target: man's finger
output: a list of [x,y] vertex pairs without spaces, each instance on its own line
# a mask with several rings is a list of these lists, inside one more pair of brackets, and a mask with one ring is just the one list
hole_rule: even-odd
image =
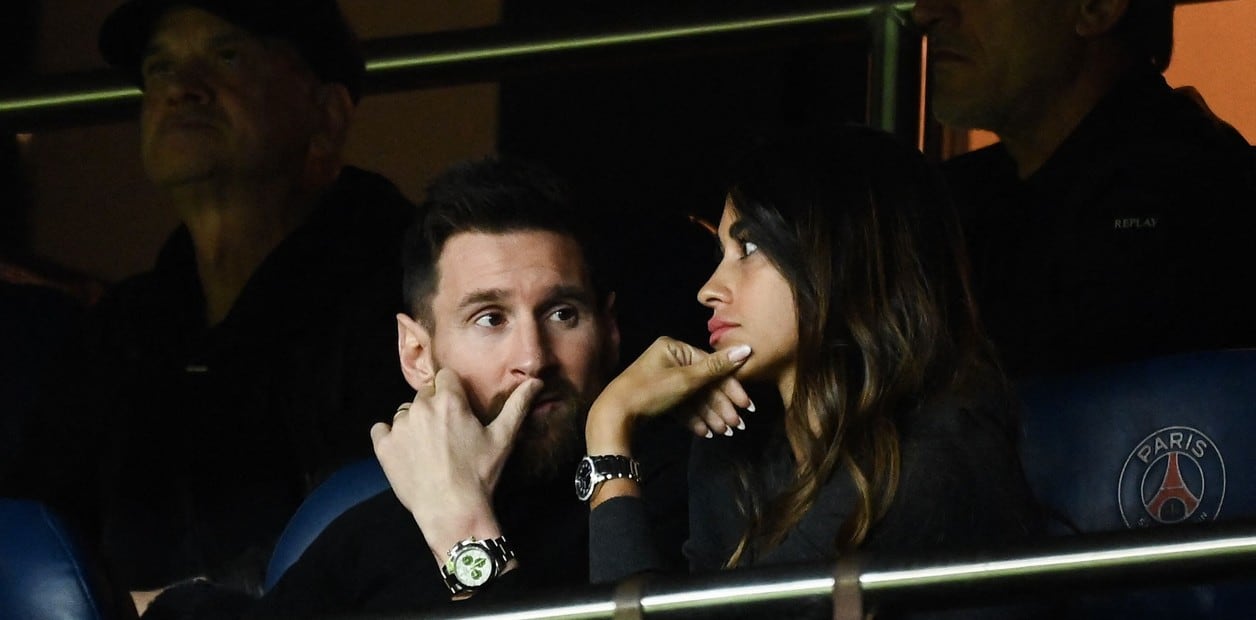
[[515,388],[504,404],[499,414],[488,427],[489,433],[493,435],[499,445],[507,445],[512,442],[531,407],[532,402],[544,385],[541,380],[533,378],[525,381]]
[[377,452],[379,441],[390,433],[391,429],[390,425],[382,422],[377,422],[370,429],[370,435],[373,445]]
[[415,402],[417,403],[419,400],[424,399],[430,400],[435,394],[436,389],[434,382],[428,382],[428,383],[421,385],[416,392]]
[[447,393],[453,396],[460,397],[464,402],[466,399],[465,392],[459,376],[453,371],[447,368],[444,368],[437,372],[434,378],[435,393]]

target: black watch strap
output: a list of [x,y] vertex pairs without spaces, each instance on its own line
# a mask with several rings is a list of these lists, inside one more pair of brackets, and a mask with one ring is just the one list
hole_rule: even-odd
[[576,483],[577,497],[582,501],[588,501],[599,486],[605,481],[620,478],[626,478],[641,483],[639,462],[630,457],[621,455],[591,455],[583,458],[577,470]]

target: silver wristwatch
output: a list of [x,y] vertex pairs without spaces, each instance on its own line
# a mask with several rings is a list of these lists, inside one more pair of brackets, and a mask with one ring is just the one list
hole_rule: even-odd
[[481,541],[473,536],[457,543],[447,554],[449,558],[442,568],[442,572],[446,585],[454,595],[476,590],[485,586],[502,573],[507,563],[516,555],[504,536]]
[[588,501],[598,486],[607,480],[618,478],[627,478],[639,483],[641,482],[638,462],[630,457],[619,455],[602,455],[600,456],[585,456],[578,465],[575,476],[575,487],[577,498],[583,501]]

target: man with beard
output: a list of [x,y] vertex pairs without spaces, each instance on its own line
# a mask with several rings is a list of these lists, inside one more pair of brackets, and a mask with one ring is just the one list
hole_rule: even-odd
[[949,161],[944,166],[962,216],[974,266],[976,295],[991,337],[1001,350],[1010,375],[1023,376],[1176,352],[1256,345],[1253,298],[1245,289],[1256,274],[1248,237],[1256,221],[1256,168],[1246,139],[1210,113],[1194,90],[1169,88],[1162,76],[1172,52],[1174,0],[918,0],[912,14],[929,39],[932,112],[946,125],[992,130],[1002,142]]
[[[340,612],[387,612],[420,610],[472,595],[478,602],[560,584],[584,584],[587,580],[587,509],[572,491],[572,474],[583,451],[583,421],[588,403],[599,393],[617,357],[618,333],[612,310],[613,294],[604,286],[589,233],[557,182],[540,170],[515,162],[492,159],[451,169],[428,189],[425,219],[408,230],[404,252],[404,289],[410,314],[397,314],[398,350],[402,374],[418,394],[400,407],[391,425],[379,424],[370,430],[377,456],[393,488],[352,508],[331,524],[260,601],[235,601],[248,609],[234,613],[228,600],[195,600],[209,585],[190,585],[169,592],[155,602],[148,616],[193,616],[297,617]],[[480,550],[480,573],[468,581],[444,569],[451,556],[467,549]]]

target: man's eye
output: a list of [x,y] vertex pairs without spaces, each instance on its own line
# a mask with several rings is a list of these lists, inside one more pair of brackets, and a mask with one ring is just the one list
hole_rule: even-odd
[[565,307],[556,310],[550,314],[550,320],[566,323],[571,323],[576,321],[579,315],[575,308]]
[[172,63],[166,60],[151,60],[144,63],[141,69],[141,76],[146,79],[154,77],[158,77],[168,75],[171,71]]
[[502,315],[495,313],[486,313],[476,318],[474,322],[475,325],[483,327],[497,327],[504,324],[504,318]]

